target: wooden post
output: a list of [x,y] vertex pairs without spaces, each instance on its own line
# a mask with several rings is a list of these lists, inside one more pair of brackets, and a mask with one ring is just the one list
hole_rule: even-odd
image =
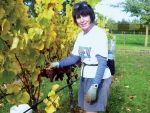
[[124,44],[126,44],[126,33],[124,31]]

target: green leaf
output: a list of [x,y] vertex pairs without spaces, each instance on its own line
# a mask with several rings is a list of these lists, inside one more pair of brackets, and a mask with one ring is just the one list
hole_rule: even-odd
[[23,33],[23,30],[24,28],[20,20],[17,20],[16,23],[16,30],[19,31],[20,29],[20,33]]
[[14,104],[15,104],[16,101],[11,97],[13,96],[6,96],[6,99],[9,103]]
[[25,63],[29,61],[28,55],[24,53],[19,57],[18,57],[20,62],[24,64]]
[[21,96],[22,96],[22,92],[20,92],[11,96],[14,100],[18,102]]
[[17,18],[16,17],[15,12],[11,12],[9,15],[9,19],[10,23],[15,23]]
[[0,49],[3,49],[5,46],[2,40],[0,38]]
[[33,38],[35,41],[40,39],[41,37],[41,35],[39,34],[35,34]]
[[7,34],[7,33],[10,29],[11,26],[9,21],[6,19],[4,19],[1,25],[2,29],[1,33],[2,37],[3,35]]
[[5,41],[7,41],[11,39],[12,38],[10,34],[7,33],[7,34],[1,36],[1,38]]
[[40,55],[39,52],[33,49],[29,49],[30,53],[29,57],[33,59],[34,58],[35,58]]
[[42,54],[41,53],[39,57],[38,57],[36,62],[37,66],[41,66],[44,67],[45,63],[45,56]]
[[21,96],[22,96],[22,93],[20,91],[18,94],[10,95],[11,96],[6,96],[7,101],[12,104],[18,104],[19,101]]
[[3,67],[7,70],[10,69],[11,63],[11,59],[10,61],[9,57],[6,57]]
[[[6,10],[4,10],[2,5],[0,5],[0,13],[1,11],[0,15],[0,19],[2,19],[4,15],[5,11]],[[1,1],[0,0],[0,2],[1,2]]]
[[48,26],[50,23],[48,19],[46,18],[42,18],[39,22],[41,26]]
[[2,81],[4,83],[9,83],[13,82],[13,81],[16,77],[14,72],[10,71],[4,70],[2,74],[1,82]]

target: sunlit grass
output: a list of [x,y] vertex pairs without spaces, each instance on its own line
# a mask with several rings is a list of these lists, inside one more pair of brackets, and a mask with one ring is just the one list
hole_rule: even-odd
[[135,113],[141,112],[142,113],[149,113],[150,111],[149,106],[148,108],[150,101],[150,74],[149,72],[150,62],[149,58],[150,54],[145,53],[141,53],[123,52],[116,52],[116,73],[113,78],[113,83],[111,87],[111,91],[108,103],[108,111],[111,113],[124,113],[128,112]]

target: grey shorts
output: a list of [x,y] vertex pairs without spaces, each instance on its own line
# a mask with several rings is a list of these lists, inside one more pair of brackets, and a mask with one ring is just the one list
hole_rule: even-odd
[[97,93],[97,97],[96,101],[95,101],[91,103],[87,103],[85,99],[85,96],[92,83],[93,79],[94,78],[84,78],[84,81],[81,80],[81,77],[80,79],[80,83],[78,93],[78,103],[79,107],[84,107],[84,110],[90,112],[105,111],[106,109],[107,102],[109,93],[110,86],[112,82],[112,77],[110,77],[106,79],[102,79],[102,81],[100,85],[99,86]]

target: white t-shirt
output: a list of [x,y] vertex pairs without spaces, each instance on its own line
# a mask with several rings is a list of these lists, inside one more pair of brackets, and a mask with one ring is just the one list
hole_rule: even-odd
[[[107,58],[108,56],[108,40],[106,34],[104,30],[95,25],[87,34],[83,34],[85,33],[82,31],[79,33],[74,46],[72,53],[73,54],[81,57],[82,62],[86,63],[87,64],[98,64],[97,57],[96,59],[96,54],[98,54],[102,56]],[[97,69],[97,66],[85,66],[83,74],[83,77],[88,78],[95,78],[96,73]],[[104,74],[103,79],[105,79],[111,76],[111,74],[109,68],[106,68]],[[82,70],[81,71],[82,73]]]

